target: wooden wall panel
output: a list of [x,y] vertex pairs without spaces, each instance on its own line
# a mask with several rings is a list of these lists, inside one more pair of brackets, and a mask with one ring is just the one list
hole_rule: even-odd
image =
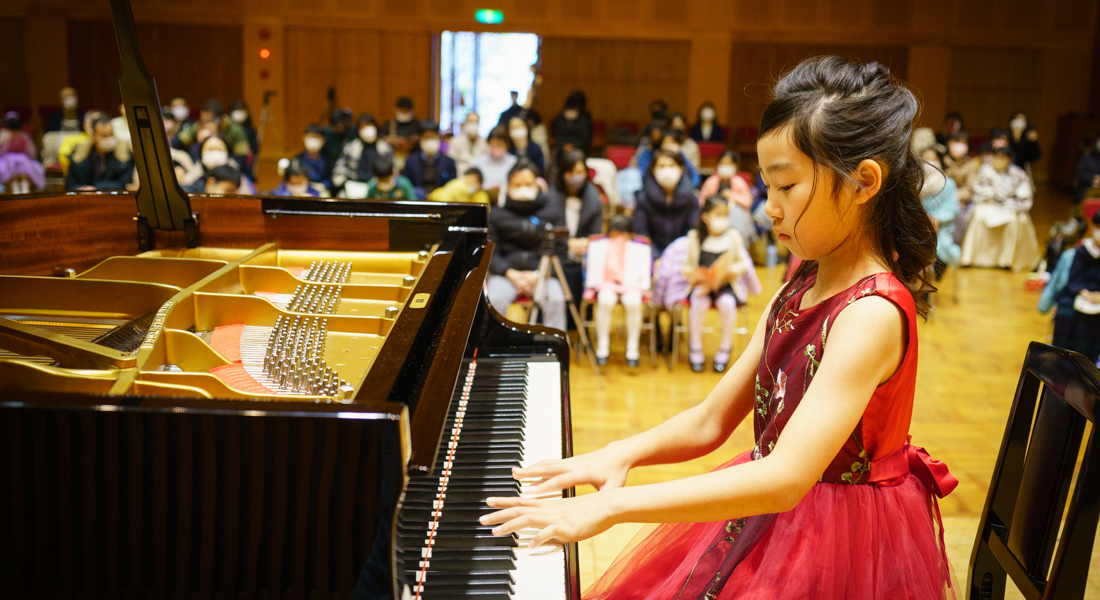
[[372,113],[380,123],[392,117],[397,98],[407,95],[412,99],[419,117],[427,117],[430,111],[431,77],[431,36],[426,33],[405,33],[350,29],[288,27],[286,34],[286,127],[288,152],[298,147],[301,134],[307,125],[321,120],[326,104],[325,94],[329,86],[336,86],[338,105],[350,107],[357,115],[364,112]]
[[668,102],[671,110],[694,111],[693,107],[688,106],[688,86],[691,46],[689,42],[634,40],[617,40],[544,37],[542,44],[543,83],[537,107],[547,121],[560,111],[566,97],[575,89],[583,90],[588,98],[588,108],[596,120],[606,121],[610,125],[621,120],[643,123],[648,121],[647,107],[650,100],[660,98]]
[[[242,67],[243,59],[241,27],[236,25],[205,25],[138,22],[138,35],[146,64],[156,79],[160,100],[165,104],[174,95],[184,95],[194,108],[209,98],[215,98],[226,104],[242,96]],[[69,20],[67,25],[68,59],[71,85],[76,87],[86,108],[97,108],[116,114],[121,98],[118,85],[119,53],[110,21],[90,20]]]
[[954,48],[952,54],[948,93],[948,110],[957,110],[964,116],[966,129],[971,133],[984,135],[993,127],[1007,127],[1010,113],[1019,110],[1026,111],[1034,121],[1040,112],[1043,81],[1043,51],[1034,49]]
[[803,59],[818,55],[837,55],[860,62],[877,61],[883,63],[896,75],[905,80],[908,66],[908,48],[904,46],[856,46],[756,43],[734,43],[731,50],[728,122],[733,129],[744,126],[757,127],[763,111],[770,100],[773,86],[783,74],[795,66]]
[[[0,111],[10,106],[27,106],[30,102],[27,49],[26,20],[18,18],[0,18],[0,68]],[[23,114],[25,120],[31,115]]]

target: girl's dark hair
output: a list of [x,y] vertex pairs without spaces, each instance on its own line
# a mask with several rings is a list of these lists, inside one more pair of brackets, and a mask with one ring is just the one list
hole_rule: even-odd
[[522,171],[526,170],[530,170],[536,177],[540,177],[541,175],[539,168],[533,161],[525,157],[520,157],[508,173],[507,180],[510,183],[513,176]]
[[614,215],[609,222],[609,232],[620,232],[629,234],[633,234],[634,232],[632,220],[624,215]]
[[372,114],[368,113],[362,113],[358,118],[358,125],[360,128],[368,124],[377,126],[377,122],[375,118]]
[[504,142],[511,148],[512,144],[507,128],[503,125],[499,125],[491,130],[487,138],[488,143],[489,142],[496,140]]
[[698,232],[699,240],[702,241],[708,237],[709,231],[706,223],[702,221],[702,215],[706,214],[719,207],[724,206],[728,208],[729,204],[727,199],[723,196],[719,195],[713,195],[706,198],[700,213],[700,218],[696,226]]
[[674,160],[681,169],[685,169],[685,162],[681,153],[662,149],[658,149],[653,152],[647,171],[647,174],[652,177],[654,174],[658,158],[665,157]]
[[[882,65],[876,62],[858,64],[833,55],[806,59],[776,83],[774,99],[765,110],[760,123],[760,138],[786,127],[795,146],[816,164],[811,198],[816,188],[818,167],[826,169],[834,174],[834,195],[845,185],[858,185],[852,174],[863,160],[874,160],[882,164],[884,177],[879,193],[869,203],[865,217],[871,245],[890,271],[906,284],[913,296],[918,314],[927,317],[930,305],[923,295],[936,291],[925,269],[936,259],[936,233],[922,206],[919,195],[924,176],[923,162],[911,149],[910,136],[919,107],[915,96]],[[816,261],[805,261],[795,273],[794,280],[802,280],[816,265]]]
[[961,130],[947,137],[947,143],[959,141],[965,142],[969,144],[969,134],[966,132]]
[[[221,141],[226,147],[227,154],[232,155],[231,148],[226,139],[223,135],[219,134],[213,134],[206,138],[199,146],[199,150],[200,158],[202,152],[207,144],[212,140],[216,139]],[[106,123],[110,123],[109,119]]]
[[[585,165],[587,178],[587,171],[586,158],[584,152],[578,149],[574,149],[563,153],[557,164],[557,172],[554,180],[556,188],[563,192],[569,192],[565,182],[565,174],[571,172],[578,163]],[[582,194],[583,186],[577,190],[578,197]],[[585,184],[587,186],[587,179]]]
[[1093,216],[1091,220],[1092,224],[1096,226],[1100,226],[1100,211],[1098,211],[1093,214]]
[[292,177],[299,176],[306,176],[306,172],[304,168],[298,160],[292,160],[284,170],[283,177],[284,181],[289,181]]
[[723,159],[728,158],[736,164],[740,166],[741,164],[741,155],[739,151],[730,149],[732,150],[727,150],[720,156],[719,161]]

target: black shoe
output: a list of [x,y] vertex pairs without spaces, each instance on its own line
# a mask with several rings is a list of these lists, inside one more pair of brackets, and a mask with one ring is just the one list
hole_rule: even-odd
[[715,362],[713,365],[713,370],[717,373],[723,373],[727,367],[726,363]]
[[693,371],[699,373],[703,372],[705,368],[705,363],[691,363],[690,366]]
[[639,360],[637,359],[627,359],[626,362],[628,368],[632,369],[636,369],[639,365]]
[[596,362],[598,366],[603,367],[601,366],[605,366],[608,364],[609,358],[607,357],[600,357],[596,356]]

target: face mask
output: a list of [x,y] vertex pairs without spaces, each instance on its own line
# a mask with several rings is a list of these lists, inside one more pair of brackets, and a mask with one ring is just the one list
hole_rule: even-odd
[[239,123],[243,123],[247,120],[248,116],[247,111],[238,109],[231,112],[231,117],[235,122]]
[[581,188],[587,180],[587,174],[571,174],[573,173],[564,176],[564,178],[566,185],[569,189],[574,191]]
[[368,143],[374,142],[377,138],[377,128],[373,125],[365,125],[360,130],[360,136],[362,140]]
[[968,144],[960,142],[953,142],[948,145],[949,152],[952,157],[956,159],[959,159],[967,155],[968,151]]
[[295,196],[303,196],[308,195],[309,184],[295,185],[287,184],[286,188],[288,192]]
[[464,133],[469,137],[474,138],[478,136],[478,123],[474,122],[464,124],[463,129]]
[[1017,131],[1021,131],[1025,129],[1027,124],[1025,120],[1020,118],[1017,118],[1010,121],[1009,125],[1011,129]]
[[176,120],[181,121],[185,120],[190,117],[190,112],[188,106],[174,106],[171,110],[172,114]]
[[480,190],[480,186],[477,184],[469,184],[468,183],[467,188],[468,193],[472,195],[476,193]]
[[526,129],[522,128],[515,128],[510,130],[510,135],[513,140],[517,142],[526,141],[528,137],[528,133]]
[[228,154],[226,151],[218,150],[211,150],[202,154],[201,161],[204,167],[205,167],[209,170],[221,166],[228,164]]
[[717,170],[718,175],[723,179],[731,179],[736,173],[736,169],[733,165],[723,164],[722,165],[718,165]]
[[537,186],[520,186],[508,189],[508,198],[521,201],[531,201],[537,198],[539,190]]
[[706,122],[712,122],[715,118],[715,110],[711,108],[704,108],[700,113],[700,119]]
[[713,217],[709,219],[708,228],[709,232],[713,235],[723,235],[729,228],[729,217]]
[[324,142],[320,139],[315,137],[307,137],[304,141],[305,148],[310,152],[316,152],[320,151],[323,146]]
[[111,137],[100,138],[96,143],[97,149],[101,152],[105,153],[113,151],[117,146],[117,140],[113,136]]
[[401,123],[405,123],[410,122],[413,118],[413,114],[410,112],[400,111],[395,114],[395,120]]
[[68,96],[63,99],[63,105],[65,109],[69,110],[73,110],[77,107],[78,103],[78,98],[74,96]]
[[434,156],[439,152],[441,144],[440,140],[435,138],[421,140],[420,145],[422,150],[429,156]]
[[681,168],[676,166],[658,168],[653,172],[656,180],[661,186],[667,190],[671,190],[677,185],[680,180],[682,172]]
[[563,116],[568,120],[575,120],[579,115],[579,111],[575,109],[570,109],[563,111]]

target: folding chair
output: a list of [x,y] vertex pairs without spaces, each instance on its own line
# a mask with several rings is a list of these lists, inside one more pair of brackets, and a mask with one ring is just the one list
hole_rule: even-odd
[[[656,368],[657,360],[655,334],[655,325],[657,312],[652,302],[652,292],[646,290],[643,294],[642,315],[642,324],[641,331],[643,336],[648,335],[648,346],[651,364]],[[595,312],[597,308],[597,295],[596,290],[590,288],[583,291],[579,312],[590,339],[595,340]],[[577,363],[581,364],[580,353],[574,353],[577,358]],[[620,330],[625,329],[620,322]]]
[[[690,336],[689,319],[688,314],[690,310],[690,298],[685,298],[675,303],[670,313],[671,318],[669,368],[673,369],[678,363],[681,344]],[[746,307],[740,304],[737,308],[737,319],[741,325],[734,328],[731,352],[731,363],[739,356],[748,339],[750,332],[747,325]],[[702,334],[711,334],[719,331],[716,327],[704,326],[702,330]],[[742,338],[746,340],[743,345],[737,342]],[[710,310],[716,310],[713,306]],[[655,313],[654,322],[657,317]]]
[[[991,482],[971,558],[967,597],[972,600],[1003,600],[1007,574],[1026,599],[1083,599],[1100,510],[1100,439],[1097,435],[1096,418],[1100,403],[1100,372],[1082,355],[1032,341],[1026,357]],[[1074,485],[1071,489],[1086,421],[1093,424]]]

